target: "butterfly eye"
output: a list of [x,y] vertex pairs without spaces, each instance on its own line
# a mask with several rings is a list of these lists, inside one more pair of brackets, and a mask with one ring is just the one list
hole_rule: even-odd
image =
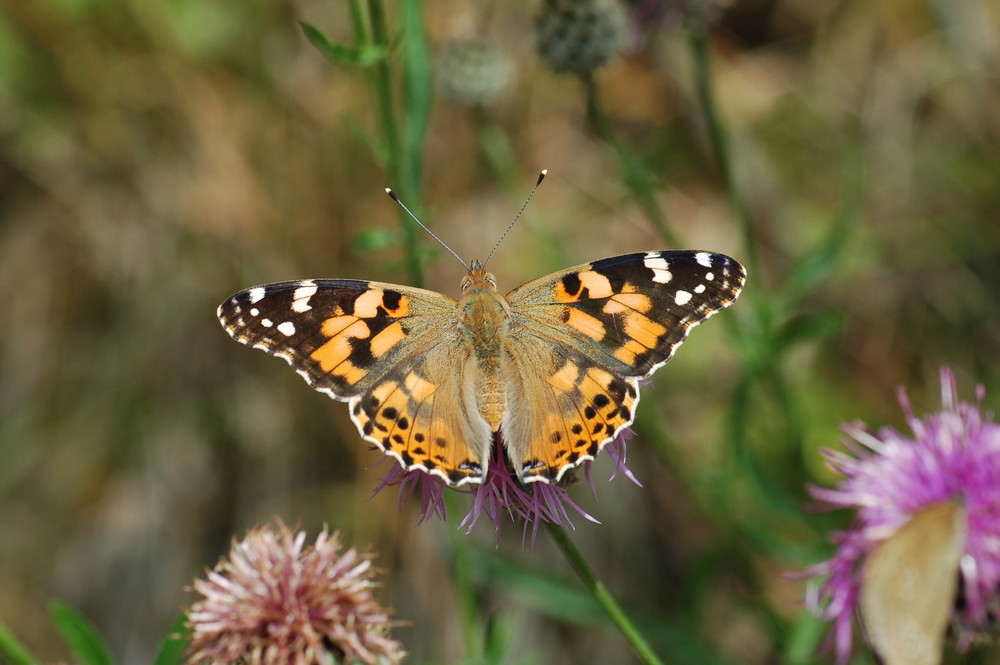
[[472,282],[471,277],[467,276],[462,279],[461,286],[461,290],[463,291],[468,289]]
[[492,275],[487,275],[486,280],[488,284],[495,288],[497,287],[497,284],[495,280]]

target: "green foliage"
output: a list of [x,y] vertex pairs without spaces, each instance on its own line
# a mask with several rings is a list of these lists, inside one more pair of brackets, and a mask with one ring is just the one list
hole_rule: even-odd
[[69,647],[74,656],[81,665],[113,665],[114,661],[106,643],[91,623],[68,605],[62,603],[54,602],[49,609],[53,623]]
[[153,665],[180,665],[184,660],[184,652],[187,647],[189,630],[186,625],[186,616],[181,613],[168,630],[153,661]]
[[10,629],[4,622],[0,621],[0,657],[3,661],[12,665],[37,665],[38,661],[28,650],[26,646],[17,639]]

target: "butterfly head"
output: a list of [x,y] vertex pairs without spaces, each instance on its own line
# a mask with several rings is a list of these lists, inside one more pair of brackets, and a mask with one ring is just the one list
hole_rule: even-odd
[[475,288],[485,288],[496,289],[497,284],[493,274],[486,271],[483,264],[477,259],[473,259],[468,275],[463,278],[461,285],[463,293],[467,292]]

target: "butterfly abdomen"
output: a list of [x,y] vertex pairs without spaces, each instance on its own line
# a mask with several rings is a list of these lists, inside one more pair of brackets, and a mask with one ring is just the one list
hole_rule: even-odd
[[506,408],[505,388],[501,368],[501,361],[505,340],[509,339],[510,319],[509,307],[504,299],[490,283],[477,283],[467,290],[458,308],[459,316],[458,327],[467,349],[467,357],[471,360],[465,370],[471,380],[467,382],[472,390],[469,394],[474,395],[478,412],[496,432]]

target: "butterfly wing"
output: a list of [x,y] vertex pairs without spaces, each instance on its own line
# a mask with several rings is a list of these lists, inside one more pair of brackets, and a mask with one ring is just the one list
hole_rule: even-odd
[[453,485],[479,481],[484,472],[491,438],[490,430],[479,414],[466,408],[462,396],[463,377],[467,363],[465,348],[454,338],[455,301],[445,295],[421,289],[360,280],[306,280],[263,285],[239,292],[220,305],[217,315],[228,333],[237,341],[286,360],[314,389],[349,403],[351,417],[363,437],[397,459],[406,469],[419,469],[438,475]]
[[941,662],[949,618],[954,607],[959,579],[959,564],[965,540],[967,517],[965,508],[957,502],[946,501],[926,508],[914,515],[892,535],[877,545],[865,562],[860,595],[861,613],[872,644],[886,665],[936,665]]
[[658,251],[613,257],[562,271],[525,284],[506,295],[513,317],[512,338],[519,357],[531,357],[508,379],[512,384],[510,406],[503,422],[504,440],[517,469],[525,482],[557,480],[569,469],[592,457],[633,420],[638,398],[639,381],[667,362],[692,328],[736,301],[746,279],[745,269],[726,255],[696,251]]

